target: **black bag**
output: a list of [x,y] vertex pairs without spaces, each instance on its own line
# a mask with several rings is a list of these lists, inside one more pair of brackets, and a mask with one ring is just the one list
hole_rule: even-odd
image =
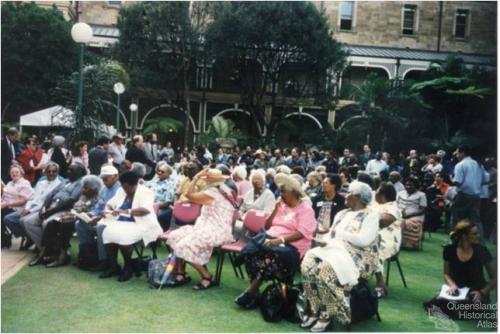
[[297,304],[302,291],[300,286],[290,286],[275,282],[266,287],[260,297],[260,307],[261,313],[265,321],[272,322],[278,322],[284,319],[293,323],[297,323],[301,321]]
[[357,285],[352,288],[350,295],[351,319],[351,323],[354,323],[370,319],[376,314],[378,318],[378,301],[377,294],[375,290],[370,288],[366,281],[360,281]]
[[93,242],[91,243],[79,244],[79,251],[77,259],[77,264],[76,262],[77,267],[83,270],[89,270],[94,267],[98,265],[99,261],[98,257],[97,242]]
[[285,304],[284,302],[283,318],[288,321],[293,323],[297,323],[302,322],[302,315],[301,315],[303,304],[302,305],[303,300],[301,298],[303,290],[301,286],[294,286],[288,287],[287,285]]
[[270,322],[278,322],[282,320],[285,303],[284,299],[281,293],[279,284],[271,284],[266,287],[261,295],[260,300],[260,310],[263,317],[265,321]]
[[148,272],[149,267],[149,263],[152,259],[152,257],[150,256],[143,256],[141,257],[140,257],[132,259],[132,266],[134,270],[136,273],[143,272]]

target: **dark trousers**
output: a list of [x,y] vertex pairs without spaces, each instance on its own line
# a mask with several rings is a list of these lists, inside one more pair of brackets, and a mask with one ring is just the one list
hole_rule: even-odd
[[484,233],[483,228],[480,217],[480,200],[479,196],[470,195],[463,193],[459,192],[456,196],[452,208],[452,221],[454,226],[461,220],[465,219],[469,219],[470,221],[478,226],[482,240],[484,240]]
[[6,229],[6,225],[4,221],[5,216],[9,214],[14,212],[14,210],[6,208],[1,210],[1,229],[2,237],[1,242],[2,240],[2,246],[5,246],[10,247],[11,239],[11,233]]
[[49,222],[43,232],[42,239],[42,245],[48,249],[52,250],[56,252],[69,249],[70,245],[70,241],[71,237],[75,230],[75,221],[60,222],[54,220]]
[[163,231],[167,231],[170,227],[172,217],[172,213],[173,211],[171,207],[167,207],[169,208],[164,208],[159,210],[158,213],[157,218],[163,230]]

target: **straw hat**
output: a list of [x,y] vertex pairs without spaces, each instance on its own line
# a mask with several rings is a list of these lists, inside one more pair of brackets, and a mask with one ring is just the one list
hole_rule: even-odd
[[223,175],[221,170],[217,169],[208,169],[206,173],[200,176],[200,179],[206,180],[208,182],[222,182],[229,178],[229,176],[225,175]]
[[278,173],[275,177],[274,180],[276,184],[280,187],[284,186],[290,190],[294,191],[301,195],[302,198],[307,196],[305,192],[304,192],[300,183],[297,178],[291,175],[282,173]]

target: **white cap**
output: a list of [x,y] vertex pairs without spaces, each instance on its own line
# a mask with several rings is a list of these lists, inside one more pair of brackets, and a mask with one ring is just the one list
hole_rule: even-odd
[[112,165],[106,164],[108,165],[104,165],[101,167],[100,176],[102,178],[115,175],[118,175],[118,170]]

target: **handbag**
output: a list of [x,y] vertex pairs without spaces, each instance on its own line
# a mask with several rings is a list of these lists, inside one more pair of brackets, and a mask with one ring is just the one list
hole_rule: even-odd
[[177,201],[174,205],[173,211],[173,215],[176,220],[185,223],[191,223],[195,221],[200,216],[201,212],[201,205],[193,203]]
[[360,280],[358,284],[354,286],[350,292],[351,321],[351,323],[355,323],[370,319],[376,314],[379,319],[378,310],[378,299],[377,294],[375,290],[370,288],[366,281]]
[[268,215],[263,212],[258,211],[254,210],[249,210],[246,214],[244,218],[244,226],[252,232],[255,233],[259,230],[265,226],[265,223],[267,219]]

